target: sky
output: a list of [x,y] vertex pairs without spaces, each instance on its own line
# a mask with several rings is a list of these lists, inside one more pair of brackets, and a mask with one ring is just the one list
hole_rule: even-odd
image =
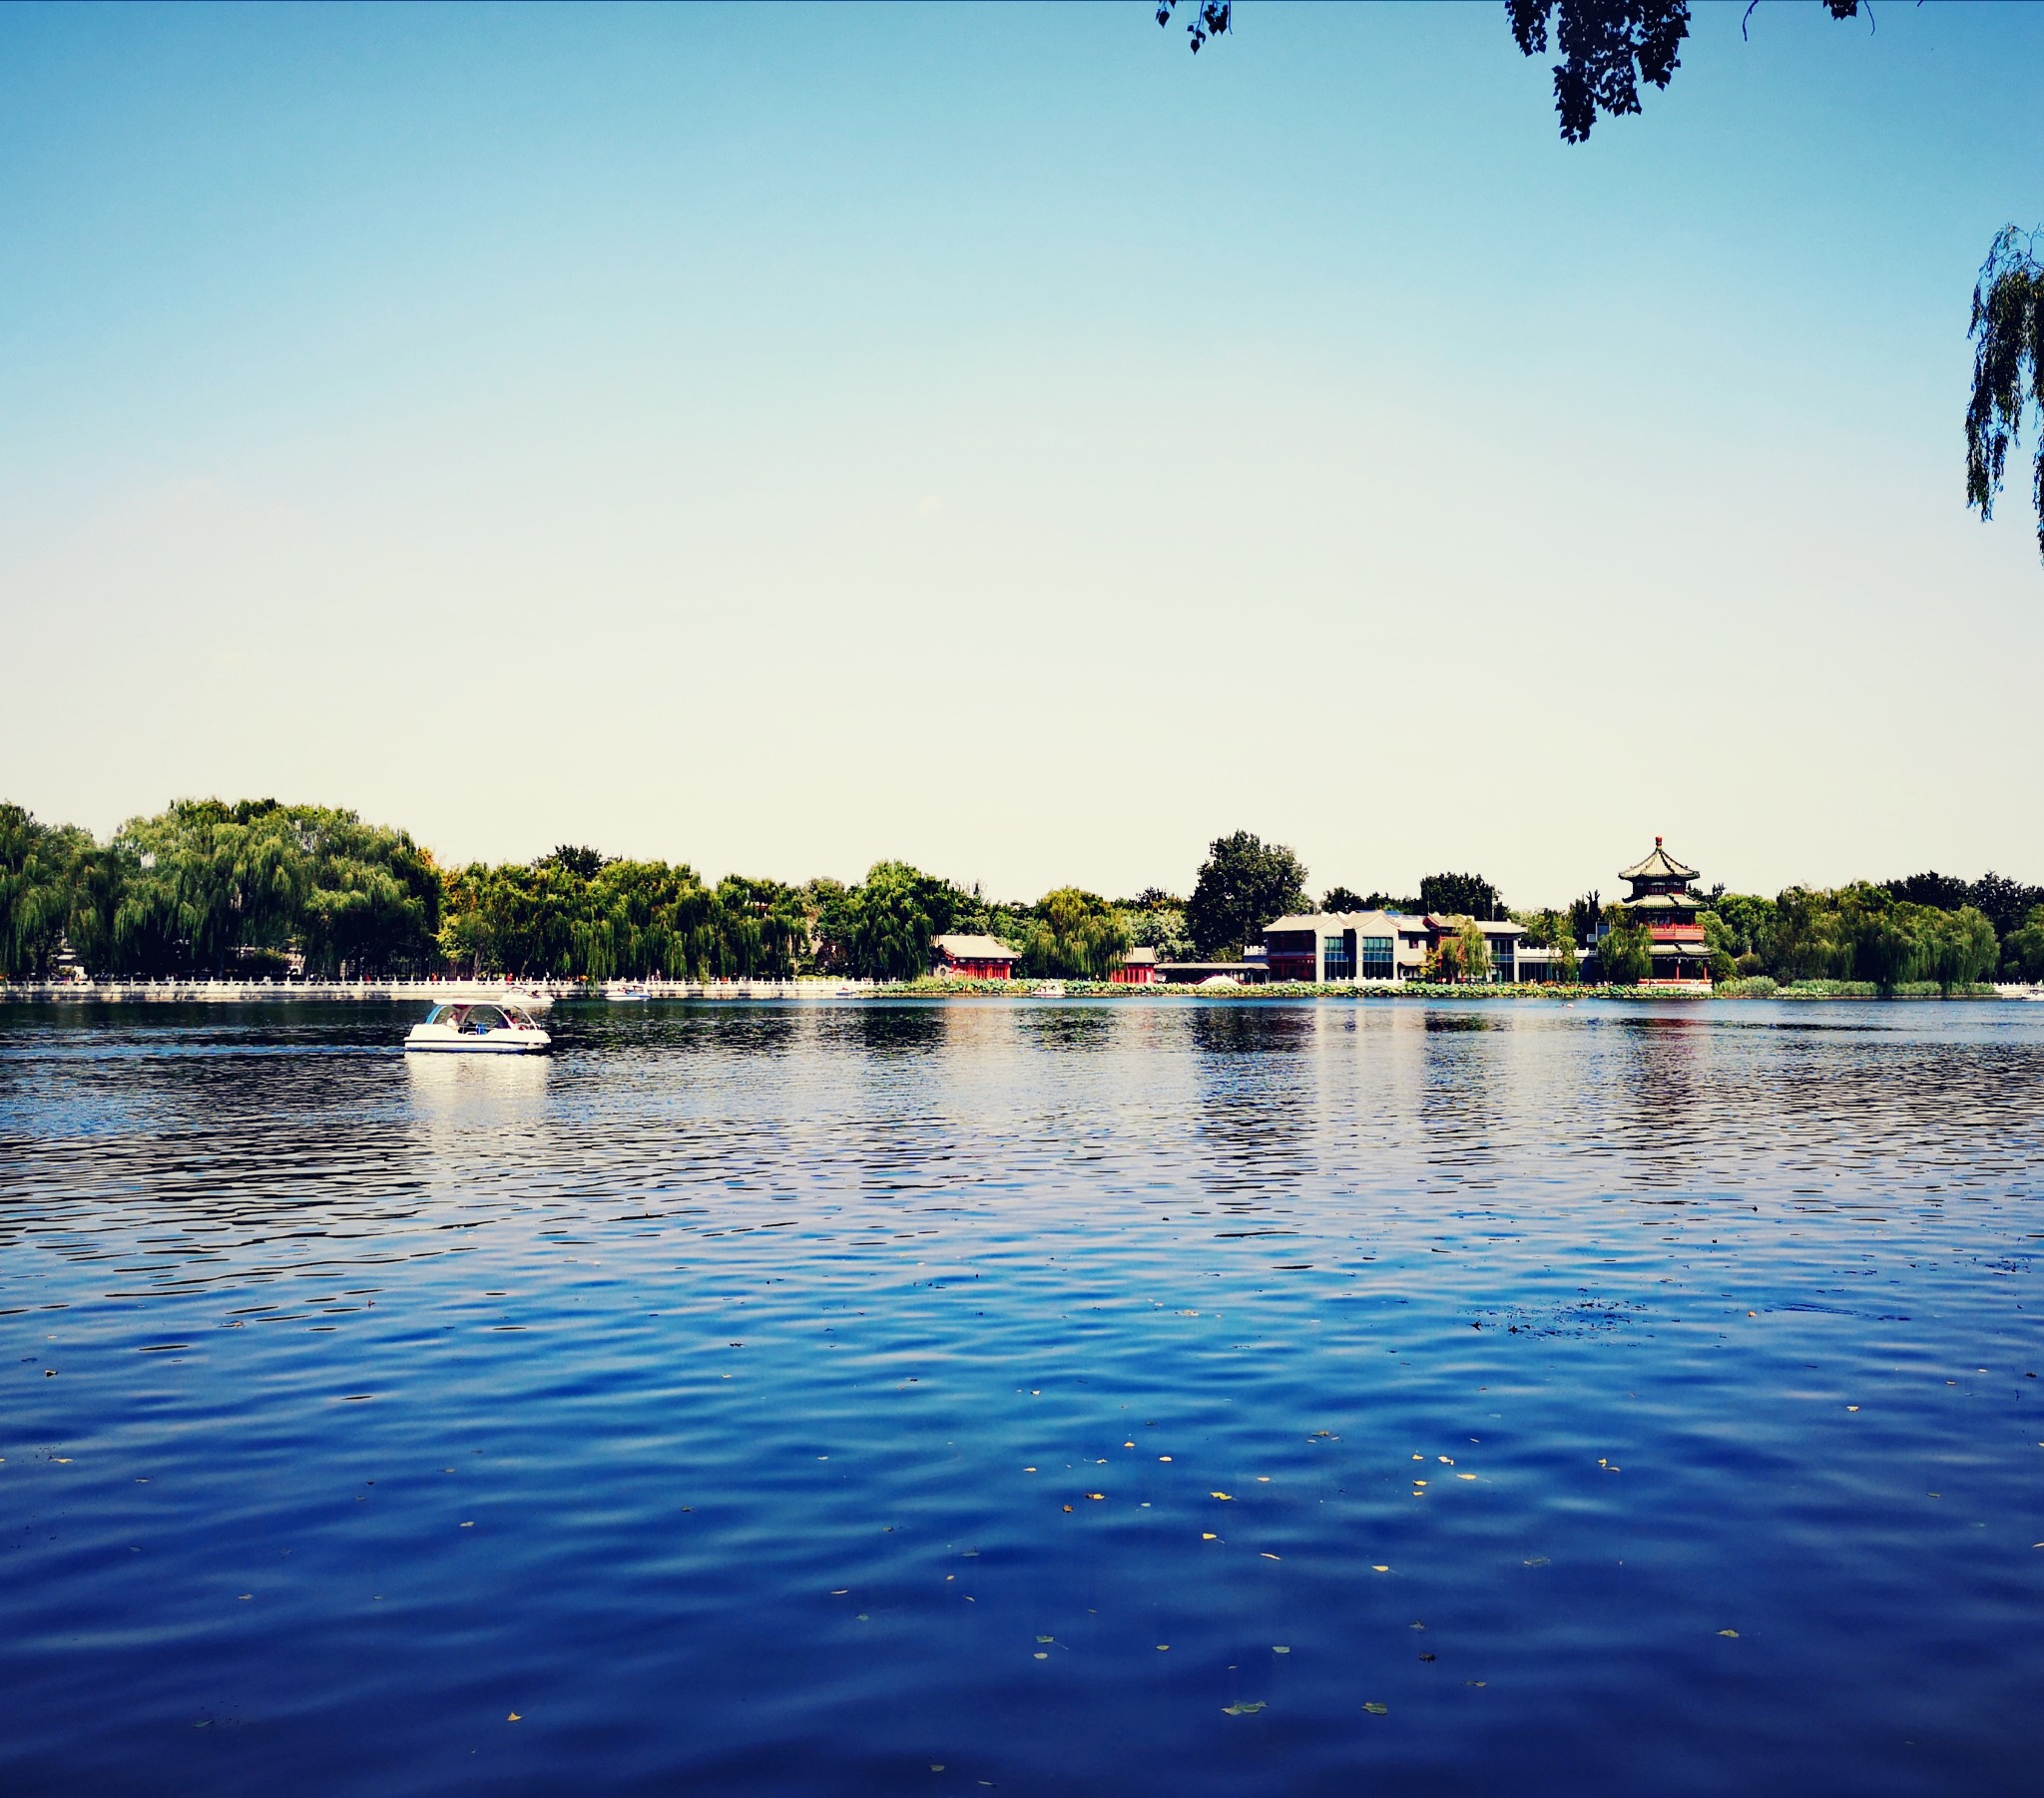
[[1813,1],[1700,7],[1673,86],[1575,148],[1558,142],[1547,64],[1517,54],[1500,5],[1321,7],[1238,0],[1235,33],[1197,56],[1139,0],[1093,6],[0,8],[0,796],[100,832],[188,795],[328,802],[408,829],[445,861],[530,858],[561,842],[796,881],[898,857],[1001,896],[1190,887],[1210,838],[1241,827],[1296,848],[1313,884],[1412,892],[1426,871],[1478,870],[1520,906],[1604,890],[1654,839],[1738,891],[1938,869],[2043,880],[2044,589],[2023,459],[1991,525],[1963,506],[1968,298],[1995,229],[2044,224],[2044,7],[1877,4],[1873,20],[1833,24]]

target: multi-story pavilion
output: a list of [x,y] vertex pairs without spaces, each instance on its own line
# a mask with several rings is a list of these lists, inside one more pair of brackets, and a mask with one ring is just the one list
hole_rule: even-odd
[[1646,985],[1676,988],[1710,987],[1709,953],[1700,913],[1706,901],[1690,891],[1690,883],[1698,878],[1698,869],[1681,864],[1666,852],[1662,837],[1656,836],[1653,853],[1620,874],[1634,889],[1621,904],[1648,929],[1651,938],[1652,974]]

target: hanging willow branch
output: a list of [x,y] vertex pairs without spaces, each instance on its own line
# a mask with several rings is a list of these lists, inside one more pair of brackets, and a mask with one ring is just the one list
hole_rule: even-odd
[[1991,518],[1994,499],[2001,489],[2009,446],[2020,435],[2027,405],[2036,404],[2039,435],[2033,482],[2040,556],[2044,556],[2044,227],[2029,232],[2009,225],[1995,236],[1973,293],[1970,333],[1975,343],[1973,390],[1966,414],[1968,506],[1979,509],[1983,521]]

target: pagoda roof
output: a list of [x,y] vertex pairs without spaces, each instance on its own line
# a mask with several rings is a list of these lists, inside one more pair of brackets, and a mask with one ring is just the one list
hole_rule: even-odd
[[1616,902],[1630,910],[1700,910],[1705,908],[1705,901],[1696,894],[1652,893]]
[[1619,878],[1631,880],[1659,878],[1671,878],[1684,881],[1696,878],[1699,871],[1677,861],[1666,852],[1662,838],[1657,835],[1653,852],[1639,863],[1620,872]]

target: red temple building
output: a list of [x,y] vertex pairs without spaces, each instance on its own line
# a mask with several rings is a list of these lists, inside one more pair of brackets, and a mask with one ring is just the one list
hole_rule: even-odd
[[934,937],[931,942],[931,973],[933,977],[982,980],[1007,980],[1012,978],[1020,953],[987,935],[948,934]]
[[1709,951],[1700,915],[1706,901],[1689,890],[1699,871],[1675,860],[1667,852],[1658,834],[1652,854],[1619,875],[1633,886],[1630,896],[1620,903],[1649,929],[1653,970],[1645,985],[1674,988],[1710,988]]

